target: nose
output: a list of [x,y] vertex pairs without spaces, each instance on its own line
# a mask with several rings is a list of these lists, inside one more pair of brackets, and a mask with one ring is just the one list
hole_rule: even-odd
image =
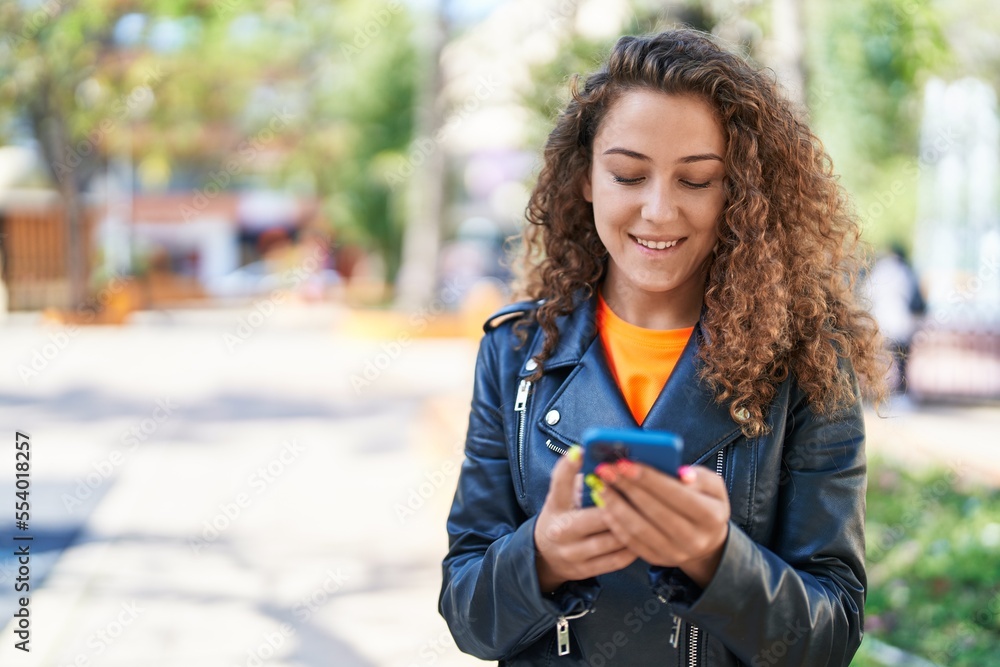
[[668,222],[674,220],[678,215],[676,198],[677,193],[673,191],[669,183],[658,182],[651,185],[646,191],[641,212],[643,219],[653,223]]

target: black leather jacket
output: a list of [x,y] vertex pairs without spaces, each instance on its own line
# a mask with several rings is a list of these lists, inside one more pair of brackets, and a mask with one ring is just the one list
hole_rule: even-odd
[[[731,502],[730,530],[717,573],[703,591],[677,569],[653,567],[639,559],[623,570],[582,582],[571,582],[550,595],[541,594],[535,566],[534,523],[546,496],[552,466],[588,426],[631,427],[637,426],[609,370],[594,324],[596,297],[590,297],[559,321],[560,341],[538,382],[525,386],[544,336],[536,323],[520,351],[509,321],[493,326],[500,316],[536,307],[529,301],[506,307],[488,320],[478,356],[465,459],[447,526],[451,545],[444,562],[439,607],[458,645],[464,652],[505,665],[589,666],[799,665],[848,666],[861,641],[866,580],[864,568],[864,519],[866,478],[863,413],[859,403],[830,418],[814,414],[792,377],[780,385],[768,416],[769,435],[749,439],[697,378],[695,354],[702,335],[699,326],[641,427],[679,433],[684,441],[684,463],[708,465],[724,476]],[[568,624],[569,655],[557,655],[557,624]]]

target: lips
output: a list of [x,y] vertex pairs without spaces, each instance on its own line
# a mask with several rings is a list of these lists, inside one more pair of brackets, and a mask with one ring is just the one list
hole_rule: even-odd
[[684,240],[685,237],[670,239],[649,239],[630,235],[638,244],[644,247],[655,250],[662,250],[676,246],[679,243]]

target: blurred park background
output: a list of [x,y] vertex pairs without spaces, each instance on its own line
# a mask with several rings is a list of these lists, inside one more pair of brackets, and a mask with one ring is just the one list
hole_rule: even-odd
[[[892,370],[897,392],[880,415],[869,411],[869,595],[866,639],[855,665],[1000,665],[1000,115],[1000,11],[992,0],[405,0],[2,0],[0,14],[0,418],[0,498],[13,511],[16,431],[31,435],[31,529],[15,532],[13,516],[0,519],[0,665],[394,666],[480,664],[458,652],[436,610],[447,513],[460,464],[476,349],[484,316],[512,297],[505,239],[518,231],[545,137],[568,92],[568,76],[592,70],[618,36],[685,24],[711,32],[770,68],[823,141],[862,220],[874,262],[867,290],[903,364]],[[14,533],[32,535],[30,654],[15,649]]]

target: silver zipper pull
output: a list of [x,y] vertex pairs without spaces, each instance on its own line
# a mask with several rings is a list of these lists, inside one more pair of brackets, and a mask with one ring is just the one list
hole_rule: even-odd
[[569,621],[564,617],[559,617],[556,626],[557,632],[558,654],[560,656],[564,656],[570,654]]
[[672,647],[677,648],[679,644],[679,640],[681,628],[681,620],[677,615],[672,615],[673,621],[672,629],[669,640]]
[[531,383],[525,379],[520,382],[517,393],[515,402],[514,411],[519,412],[524,411]]

